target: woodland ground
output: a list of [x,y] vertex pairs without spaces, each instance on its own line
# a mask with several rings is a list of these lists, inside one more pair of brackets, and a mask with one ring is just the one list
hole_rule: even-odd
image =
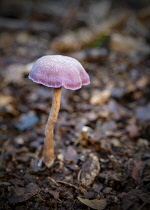
[[[149,97],[150,93],[150,41],[149,36],[150,8],[146,6],[137,10],[133,8],[111,5],[111,1],[94,1],[90,6],[74,4],[58,5],[54,3],[49,4],[45,1],[39,3],[31,10],[31,4],[13,2],[18,6],[15,13],[11,10],[11,3],[6,6],[2,0],[3,12],[0,18],[0,53],[1,78],[0,89],[0,127],[0,209],[13,209],[17,210],[28,209],[38,209],[42,210],[51,209],[63,210],[67,209],[80,210],[84,209],[139,210],[149,209],[150,199],[150,105]],[[78,59],[82,64],[90,76],[91,84],[76,91],[62,89],[61,107],[55,129],[54,139],[55,143],[56,159],[52,168],[48,169],[43,164],[39,166],[44,139],[44,130],[51,105],[53,93],[52,89],[34,83],[28,79],[28,73],[36,59],[47,54],[61,54],[71,56]]]

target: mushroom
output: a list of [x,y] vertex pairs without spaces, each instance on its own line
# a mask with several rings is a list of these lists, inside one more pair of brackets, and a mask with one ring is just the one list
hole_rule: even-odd
[[53,87],[54,88],[54,92],[51,110],[49,116],[45,129],[45,137],[44,146],[43,157],[43,161],[47,167],[51,167],[53,165],[54,159],[54,147],[53,136],[54,126],[57,119],[59,110],[60,108],[61,88],[63,87],[67,89],[75,90],[80,89],[83,85],[87,85],[91,82],[90,81],[89,77],[82,65],[75,59],[67,56],[57,55],[48,55],[40,58],[36,61],[31,70],[29,74],[29,79],[30,79],[35,82],[49,87]]

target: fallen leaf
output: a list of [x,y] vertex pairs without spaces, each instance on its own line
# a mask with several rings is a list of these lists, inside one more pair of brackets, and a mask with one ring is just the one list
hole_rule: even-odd
[[137,88],[142,89],[143,89],[147,86],[149,85],[150,77],[146,75],[147,76],[142,76],[137,82],[136,84]]
[[15,100],[12,96],[0,94],[0,107],[3,107],[9,104],[14,102]]
[[48,189],[48,193],[54,197],[55,199],[59,200],[59,192],[55,190],[52,190]]
[[123,97],[125,93],[125,88],[123,87],[116,87],[112,88],[111,92],[111,96],[115,98],[119,99]]
[[78,154],[76,150],[73,146],[68,146],[67,150],[65,154],[65,160],[67,164],[67,166],[73,170],[79,169],[78,168],[77,164],[78,160]]
[[146,199],[149,203],[148,199],[149,201],[149,196],[148,194],[136,189],[132,189],[132,190],[125,194],[122,198],[122,204],[121,209],[125,210],[132,209],[136,209],[134,208],[135,204],[136,204],[140,201],[143,200],[141,201],[146,201]]
[[95,135],[97,139],[98,139],[102,137],[110,136],[114,135],[114,133],[117,129],[117,123],[114,121],[107,121],[109,122],[105,122],[101,125],[99,122],[96,124]]
[[78,160],[78,155],[74,147],[72,146],[68,146],[67,150],[65,154],[65,159],[66,161],[71,163],[76,164]]
[[129,134],[130,137],[133,138],[139,136],[139,132],[138,127],[136,124],[131,124],[127,126],[126,129]]
[[93,183],[93,182],[95,178],[98,174],[100,170],[100,164],[98,158],[95,154],[91,153],[89,156],[88,160],[83,164],[82,169],[81,176],[81,180],[82,184],[85,184],[83,185],[88,186]]
[[112,190],[112,188],[108,187],[106,187],[103,191],[103,193],[107,194],[111,194],[110,193]]
[[93,184],[93,188],[95,192],[100,193],[100,192],[103,188],[103,184],[101,183],[97,184]]
[[101,200],[96,199],[92,200],[86,199],[80,198],[82,197],[77,197],[80,202],[93,209],[99,210],[103,210],[106,206],[107,204],[107,200],[105,199],[99,199]]
[[108,105],[107,103],[106,108],[109,113],[114,120],[118,120],[123,116],[126,114],[126,109],[119,104],[114,100],[109,100]]
[[14,179],[10,179],[9,182],[15,186],[19,186],[17,185],[21,186],[24,186],[24,181],[16,178]]
[[5,73],[5,82],[8,83],[20,84],[24,83],[25,79],[24,81],[24,76],[28,74],[29,72],[29,71],[25,65],[19,64],[11,64],[8,68]]
[[20,130],[24,130],[31,129],[39,120],[37,116],[33,113],[30,113],[26,114],[22,114],[19,119],[18,122],[17,122],[14,124],[16,128],[18,128]]
[[94,91],[94,92],[90,100],[90,103],[94,105],[101,105],[107,102],[110,97],[111,93],[110,90],[105,90],[103,91]]
[[0,186],[10,186],[11,184],[12,183],[6,182],[4,182],[0,181]]
[[15,192],[14,196],[12,196],[9,200],[9,201],[11,204],[15,204],[29,200],[29,199],[38,193],[39,189],[37,185],[33,183],[31,183],[27,185],[26,188],[20,187],[16,187],[14,190],[14,194]]
[[105,18],[109,12],[111,5],[110,1],[106,1],[108,0],[104,1],[100,1],[92,2],[94,3],[90,5],[89,8],[89,22],[94,25],[94,24],[96,25],[100,23]]
[[143,106],[137,107],[136,112],[136,117],[137,119],[146,121],[150,120],[150,103],[145,106]]
[[84,146],[88,146],[89,141],[91,143],[97,142],[96,141],[96,140],[94,136],[94,132],[91,128],[87,126],[83,126],[81,132],[81,137],[79,139],[80,144]]
[[142,161],[138,160],[134,160],[133,162],[134,164],[132,172],[132,177],[134,180],[138,180],[139,176],[140,176],[140,172],[142,168]]
[[70,33],[62,35],[61,36],[54,39],[50,47],[52,48],[50,49],[64,51],[78,50],[80,49],[80,45],[81,45],[77,38],[75,37],[73,33],[70,32]]

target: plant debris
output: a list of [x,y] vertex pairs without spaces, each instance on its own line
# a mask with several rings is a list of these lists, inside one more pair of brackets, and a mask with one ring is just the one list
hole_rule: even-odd
[[100,164],[96,155],[92,154],[90,154],[88,158],[87,156],[87,161],[83,164],[82,168],[81,175],[80,179],[82,184],[86,186],[88,186],[93,183],[93,182],[95,178],[98,174],[100,170]]
[[78,197],[79,201],[86,205],[87,206],[93,209],[100,210],[106,209],[105,208],[107,204],[107,200],[106,199],[102,199],[98,200],[98,199],[91,200],[85,199]]
[[[0,16],[0,64],[1,68],[0,73],[0,160],[0,206],[1,210],[16,209],[56,209],[61,210],[70,209],[74,210],[79,209],[148,210],[150,205],[150,104],[149,100],[150,90],[150,76],[149,72],[150,66],[150,26],[150,4],[148,0],[129,1],[114,1],[110,0],[104,1],[65,1],[37,1],[35,5],[30,1],[0,0]],[[54,132],[55,160],[52,168],[48,168],[43,164],[42,159],[44,140],[44,131],[52,101],[53,92],[49,88],[34,83],[28,79],[28,74],[35,60],[42,56],[60,54],[73,57],[80,61],[90,76],[91,84],[74,92],[62,88],[61,106]]]

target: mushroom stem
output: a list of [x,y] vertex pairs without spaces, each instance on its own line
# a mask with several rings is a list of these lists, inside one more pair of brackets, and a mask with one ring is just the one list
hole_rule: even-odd
[[52,104],[51,110],[49,116],[45,129],[45,140],[44,144],[43,159],[44,162],[47,167],[51,167],[54,161],[54,149],[53,134],[55,123],[57,119],[60,107],[61,90],[61,86],[60,88],[54,88],[54,94]]

